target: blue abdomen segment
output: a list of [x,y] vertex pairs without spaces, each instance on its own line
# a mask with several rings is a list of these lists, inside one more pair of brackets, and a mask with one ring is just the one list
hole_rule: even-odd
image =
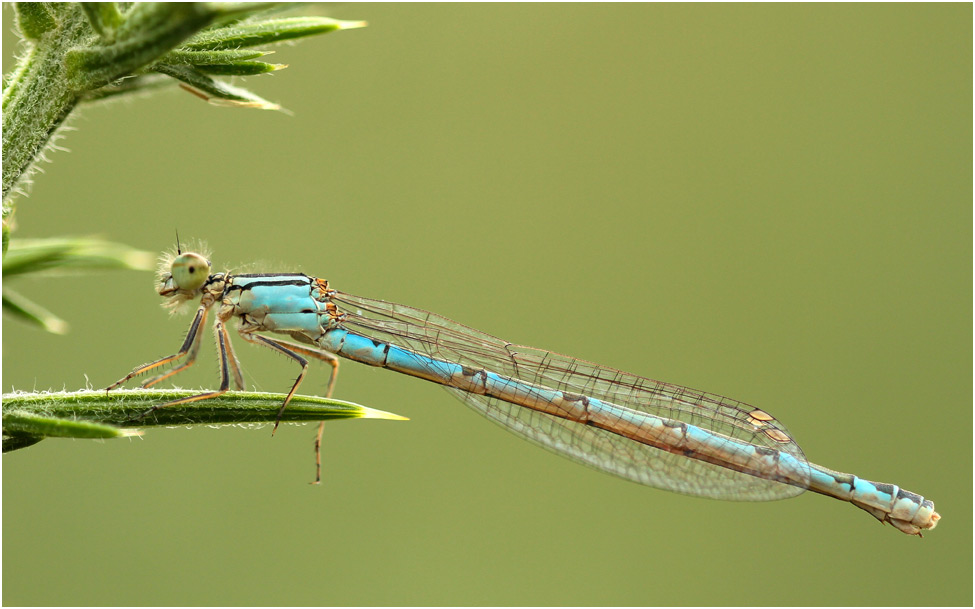
[[865,480],[852,474],[837,472],[818,465],[812,465],[809,490],[850,502],[866,511],[882,522],[890,523],[903,532],[914,535],[927,528],[933,528],[939,518],[935,511],[933,502],[926,500],[920,495],[901,489],[896,485]]
[[472,394],[490,397],[535,411],[606,430],[625,438],[668,452],[703,461],[754,476],[802,488],[807,488],[809,468],[807,464],[786,453],[740,441],[687,423],[656,416],[595,398],[540,386],[485,370],[433,358],[381,341],[359,335],[342,328],[326,330],[317,344],[325,350],[355,361],[400,372]]

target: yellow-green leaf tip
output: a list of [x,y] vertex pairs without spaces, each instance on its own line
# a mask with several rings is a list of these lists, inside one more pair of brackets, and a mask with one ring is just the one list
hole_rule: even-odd
[[366,26],[369,24],[365,21],[337,21],[338,29],[340,30],[361,28]]
[[405,421],[410,419],[393,413],[380,410],[368,408],[369,407],[359,406],[362,413],[360,418],[394,420]]

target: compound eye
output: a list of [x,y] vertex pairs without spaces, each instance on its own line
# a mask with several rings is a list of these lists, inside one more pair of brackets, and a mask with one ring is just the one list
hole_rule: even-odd
[[189,291],[195,291],[202,287],[210,275],[211,266],[208,260],[196,253],[187,253],[178,256],[173,262],[171,266],[171,271],[172,279],[178,289]]

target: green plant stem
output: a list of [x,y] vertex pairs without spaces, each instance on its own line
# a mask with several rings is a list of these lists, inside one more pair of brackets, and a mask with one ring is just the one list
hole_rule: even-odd
[[[80,3],[18,3],[18,24],[30,47],[3,91],[3,155],[2,192],[5,217],[10,213],[8,198],[24,179],[51,138],[85,94],[135,72],[152,62],[207,25],[224,11],[206,3],[138,3],[129,10],[124,21],[110,37],[105,29],[116,21],[112,16],[83,8]],[[95,18],[102,35],[113,39],[113,44],[105,46],[89,20],[89,16]]]
[[61,126],[80,99],[80,94],[69,87],[64,60],[67,51],[85,35],[84,24],[79,20],[69,20],[64,29],[46,32],[39,43],[33,44],[3,93],[2,192],[4,203],[4,217],[8,212],[6,203],[10,193],[20,182],[57,129]]
[[263,19],[255,16],[275,7],[276,3],[219,3],[197,2],[173,3],[55,3],[23,2],[14,4],[19,31],[28,46],[9,79],[5,79],[3,93],[2,191],[4,219],[12,212],[11,195],[22,188],[44,150],[80,100],[103,98],[159,84],[147,72],[155,71],[169,75],[202,92],[203,98],[228,105],[268,109],[281,108],[243,89],[211,78],[205,74],[237,76],[262,74],[286,66],[248,60],[266,54],[266,50],[242,51],[241,47],[275,43],[361,26],[365,23],[314,17]]

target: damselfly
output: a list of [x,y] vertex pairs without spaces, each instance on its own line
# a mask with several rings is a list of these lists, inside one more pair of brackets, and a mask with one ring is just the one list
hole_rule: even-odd
[[[519,436],[573,460],[635,482],[680,493],[729,500],[773,500],[797,495],[807,489],[849,502],[907,534],[918,535],[936,525],[940,517],[931,501],[891,484],[873,482],[809,463],[786,429],[766,411],[724,397],[653,380],[548,351],[516,345],[423,310],[341,292],[331,287],[328,281],[298,273],[260,274],[212,273],[208,256],[177,251],[162,260],[157,291],[171,308],[198,299],[200,304],[179,352],[139,367],[107,389],[112,389],[138,375],[171,364],[179,364],[143,383],[146,388],[187,369],[197,358],[205,323],[214,308],[221,381],[219,389],[159,405],[151,410],[213,397],[245,385],[226,325],[236,319],[238,333],[246,341],[275,350],[297,362],[302,368],[279,412],[279,418],[304,378],[310,358],[332,366],[325,396],[332,394],[340,357],[380,367],[443,385],[471,408]],[[316,441],[317,482],[320,478],[321,424]]]

